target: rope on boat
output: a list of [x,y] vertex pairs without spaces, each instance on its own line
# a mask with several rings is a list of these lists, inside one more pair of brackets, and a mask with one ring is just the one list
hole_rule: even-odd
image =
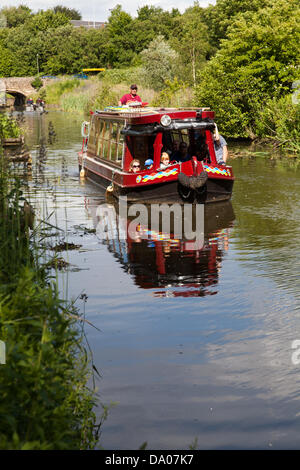
[[107,186],[106,192],[110,193],[113,192],[114,188],[113,182],[114,180],[115,173],[113,170],[112,175],[112,181],[108,187]]

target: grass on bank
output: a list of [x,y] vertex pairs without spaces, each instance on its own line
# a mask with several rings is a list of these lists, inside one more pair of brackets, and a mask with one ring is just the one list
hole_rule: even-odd
[[56,285],[41,261],[43,258],[37,230],[30,230],[32,219],[28,217],[27,206],[18,183],[8,177],[2,161],[0,172],[0,340],[5,342],[6,350],[6,364],[0,364],[0,386],[1,390],[0,411],[0,449],[93,449],[98,439],[96,420],[93,410],[95,403],[95,394],[86,386],[91,374],[90,359],[84,345],[82,329],[78,326],[77,309],[60,299]]
[[83,114],[95,109],[102,109],[106,106],[118,105],[119,99],[126,93],[128,93],[130,84],[137,83],[138,87],[138,93],[141,97],[143,102],[147,102],[151,106],[193,106],[193,91],[177,81],[166,83],[165,88],[162,92],[158,92],[144,85],[145,81],[139,67],[127,70],[121,69],[116,69],[108,70],[104,73],[91,77],[87,80],[82,80],[75,78],[64,78],[54,83],[49,84],[45,89],[46,93],[44,97],[47,105],[53,106],[64,111],[73,112]]

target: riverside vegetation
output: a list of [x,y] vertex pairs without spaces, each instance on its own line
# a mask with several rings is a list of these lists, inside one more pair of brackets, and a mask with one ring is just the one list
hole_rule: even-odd
[[20,137],[21,133],[21,130],[16,121],[10,117],[5,114],[0,114],[0,147],[2,139],[11,138],[15,138]]
[[[154,105],[210,106],[215,110],[220,132],[226,137],[264,139],[289,150],[299,152],[299,93],[300,75],[298,46],[300,37],[300,6],[298,0],[217,0],[216,4],[203,8],[196,2],[181,14],[176,8],[169,12],[157,7],[147,6],[139,8],[135,19],[118,5],[112,9],[105,28],[97,30],[74,28],[69,18],[80,18],[80,13],[65,7],[59,7],[34,13],[26,6],[1,8],[0,17],[0,76],[20,76],[37,74],[37,60],[40,74],[76,74],[86,67],[103,67],[107,69],[100,84],[95,82],[89,84],[70,82],[64,84],[69,90],[58,87],[60,104],[63,109],[81,111],[99,105],[116,104],[121,93],[127,90],[130,83],[144,84],[138,89],[144,101]],[[49,89],[46,94],[49,104],[54,90]]]
[[82,320],[74,304],[65,302],[60,298],[55,281],[50,275],[49,264],[43,244],[43,232],[49,225],[46,221],[33,225],[33,211],[23,196],[19,182],[9,172],[4,159],[0,157],[0,340],[6,344],[6,363],[0,365],[0,385],[1,391],[0,414],[0,449],[92,449],[97,445],[99,429],[93,409],[96,402],[96,394],[87,386],[92,370],[91,360],[84,342],[84,332],[80,325]]

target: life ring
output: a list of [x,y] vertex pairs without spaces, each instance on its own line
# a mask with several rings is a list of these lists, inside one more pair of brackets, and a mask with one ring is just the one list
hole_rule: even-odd
[[90,127],[90,123],[88,121],[84,121],[82,124],[81,129],[81,134],[83,138],[87,138],[89,137]]

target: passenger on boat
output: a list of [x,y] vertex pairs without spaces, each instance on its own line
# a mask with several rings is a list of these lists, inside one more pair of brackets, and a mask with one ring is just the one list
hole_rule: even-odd
[[167,152],[163,152],[161,155],[161,161],[160,168],[158,169],[164,170],[162,169],[166,169],[170,163],[170,158]]
[[147,159],[145,162],[145,169],[149,170],[152,169],[153,169],[153,167],[154,163],[152,159]]
[[195,131],[195,145],[196,147],[195,154],[198,160],[198,161],[202,161],[205,159],[209,159],[209,151],[206,142],[205,130]]
[[174,159],[174,155],[178,152],[179,148],[179,145],[177,141],[173,141],[172,145],[172,149],[171,150],[167,150],[167,152],[172,160]]
[[228,153],[227,144],[226,140],[220,135],[217,128],[216,129],[214,133],[214,146],[217,163],[225,165],[228,157]]
[[141,171],[141,170],[140,166],[141,168],[140,161],[137,159],[133,159],[130,164],[129,168],[129,172],[133,172],[136,173],[140,171]]
[[189,155],[188,150],[187,143],[183,141],[179,143],[179,151],[175,153],[172,157],[172,160],[175,160],[179,162],[185,162],[189,160],[190,160],[191,156]]
[[134,84],[130,86],[130,93],[123,95],[123,96],[119,101],[118,105],[120,106],[125,105],[131,102],[138,102],[142,103],[142,101],[139,95],[137,95],[137,86],[138,85]]

